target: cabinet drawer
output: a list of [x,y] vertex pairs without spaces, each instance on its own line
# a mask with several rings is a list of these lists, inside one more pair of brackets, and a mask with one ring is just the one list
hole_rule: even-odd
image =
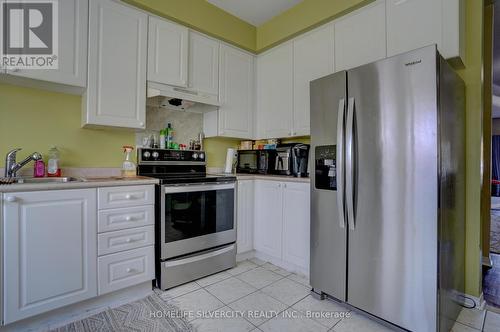
[[103,209],[119,207],[126,207],[151,204],[154,204],[154,186],[150,185],[144,186],[126,186],[120,187],[98,188],[98,208]]
[[98,254],[99,256],[123,251],[142,247],[154,245],[154,226],[146,226],[144,227],[136,228],[106,233],[98,235]]
[[112,231],[150,225],[154,225],[155,218],[153,205],[148,205],[146,206],[104,210],[98,211],[98,233]]
[[141,248],[104,256],[98,258],[98,281],[99,295],[107,293],[154,279],[154,246]]

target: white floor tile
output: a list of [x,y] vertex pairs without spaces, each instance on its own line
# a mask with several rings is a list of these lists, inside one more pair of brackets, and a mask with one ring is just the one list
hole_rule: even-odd
[[481,331],[472,328],[466,325],[464,325],[460,323],[456,322],[452,328],[450,332],[476,332]]
[[228,273],[234,276],[248,271],[258,267],[258,265],[257,265],[252,262],[248,260],[247,260],[237,263],[237,266],[229,270],[227,270]]
[[205,289],[220,300],[226,304],[233,302],[238,299],[250,294],[256,291],[256,288],[236,278],[232,277],[206,287]]
[[253,258],[248,260],[255,264],[259,266],[263,265],[268,262],[262,260],[258,258]]
[[259,289],[264,287],[274,282],[283,278],[283,277],[275,273],[265,269],[261,267],[254,269],[249,271],[238,275],[236,277],[242,280]]
[[457,319],[458,322],[478,330],[482,329],[485,317],[486,311],[482,310],[473,309],[469,309],[463,308],[460,313]]
[[486,332],[496,332],[500,331],[500,314],[494,313],[490,311],[488,311],[486,315],[486,317],[483,331]]
[[266,322],[259,327],[262,331],[267,332],[280,332],[284,331],[291,332],[324,332],[328,331],[328,328],[306,317],[301,313],[299,311],[287,309],[287,310],[276,317]]
[[203,289],[200,289],[189,293],[175,298],[171,300],[171,303],[179,308],[184,314],[188,321],[195,320],[201,311],[208,311],[217,309],[223,307],[224,305],[221,301]]
[[299,302],[294,305],[293,304],[293,308],[300,311],[305,314],[309,317],[327,327],[330,328],[337,324],[350,310],[347,308],[328,299],[322,300],[315,299],[311,294],[305,298]]
[[284,278],[261,289],[261,291],[285,304],[290,306],[309,295],[310,293],[310,289],[303,285],[285,278]]
[[199,318],[191,322],[195,328],[197,332],[221,332],[225,331],[238,332],[245,332],[254,330],[255,326],[250,323],[245,319],[237,315],[233,310],[228,307],[223,307],[223,308],[216,310],[213,317],[209,317]]
[[165,300],[174,298],[191,292],[197,290],[201,288],[196,282],[190,282],[170,289],[165,291],[163,291],[159,289],[155,289],[155,291],[161,298]]
[[251,294],[230,304],[229,307],[236,311],[243,312],[245,318],[253,324],[257,326],[274,317],[284,310],[288,307],[282,303],[259,291]]
[[208,276],[201,279],[196,280],[196,283],[200,285],[201,287],[205,287],[212,284],[219,282],[230,277],[233,276],[225,271],[219,273]]
[[286,277],[292,280],[302,284],[306,286],[310,287],[310,283],[308,278],[304,276],[296,274],[293,274],[295,273],[289,275]]
[[285,276],[291,275],[291,272],[288,271],[270,263],[265,263],[262,267],[280,275]]
[[333,327],[332,331],[339,332],[387,332],[392,330],[366,317],[356,313],[351,313],[351,316],[343,319]]

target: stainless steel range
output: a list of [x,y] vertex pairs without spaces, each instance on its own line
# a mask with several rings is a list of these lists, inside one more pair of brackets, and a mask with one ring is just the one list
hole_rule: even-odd
[[232,176],[214,176],[206,174],[206,160],[204,151],[187,151],[152,149],[138,149],[138,175],[154,177],[161,180],[156,189],[156,274],[157,286],[162,289],[167,289],[235,266],[236,254],[236,231],[235,227],[236,213],[236,178]]

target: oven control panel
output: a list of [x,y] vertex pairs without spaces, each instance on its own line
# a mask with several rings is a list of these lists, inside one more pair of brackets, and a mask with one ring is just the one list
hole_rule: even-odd
[[145,162],[149,163],[152,162],[205,162],[206,156],[205,151],[179,150],[159,149],[141,148],[137,150],[138,156],[137,161],[138,159],[139,164]]

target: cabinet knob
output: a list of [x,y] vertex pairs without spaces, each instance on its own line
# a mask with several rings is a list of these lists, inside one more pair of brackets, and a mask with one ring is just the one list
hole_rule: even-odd
[[286,188],[288,186],[285,184],[283,184],[283,187]]
[[125,199],[129,200],[133,197],[129,194],[126,194],[125,197]]
[[140,122],[139,124],[142,128],[144,126],[144,122]]
[[8,196],[4,199],[8,202],[15,202],[17,201],[17,197],[13,196]]
[[132,242],[132,239],[131,238],[127,238],[126,241],[128,243]]
[[281,188],[281,184],[279,183],[278,182],[278,187]]
[[129,216],[126,216],[125,219],[126,221],[130,221],[133,219]]
[[130,273],[134,271],[135,270],[131,268],[127,268],[126,271],[128,273]]

